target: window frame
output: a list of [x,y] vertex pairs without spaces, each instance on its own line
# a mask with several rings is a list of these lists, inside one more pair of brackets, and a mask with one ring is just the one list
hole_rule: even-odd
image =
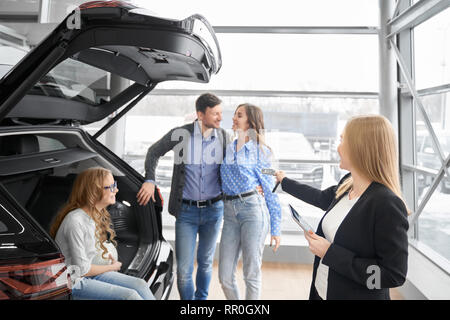
[[[450,84],[442,84],[435,87],[417,90],[414,83],[415,76],[414,71],[415,64],[414,59],[414,28],[428,20],[449,7],[450,3],[440,0],[424,0],[414,3],[410,0],[406,1],[397,0],[396,7],[392,18],[388,23],[392,32],[386,37],[394,51],[398,66],[397,80],[398,84],[399,138],[401,182],[405,199],[412,213],[409,219],[410,226],[409,235],[409,243],[448,275],[450,275],[450,264],[448,260],[420,241],[419,236],[419,218],[426,205],[446,173],[449,177],[450,156],[445,157],[442,151],[441,145],[422,102],[422,96],[450,92]],[[417,123],[418,111],[424,120],[426,130],[430,135],[435,153],[440,157],[441,165],[439,170],[428,170],[417,165]],[[419,197],[416,177],[420,173],[432,174],[436,177],[419,205]]]

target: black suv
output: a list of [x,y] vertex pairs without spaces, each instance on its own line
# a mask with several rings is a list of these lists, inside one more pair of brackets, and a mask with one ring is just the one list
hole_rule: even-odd
[[[119,260],[123,263],[121,272],[145,279],[157,299],[167,299],[173,284],[173,250],[163,237],[161,220],[162,200],[160,192],[155,203],[140,207],[135,200],[144,178],[124,161],[98,141],[99,136],[154,88],[160,82],[168,80],[180,80],[206,83],[221,67],[220,50],[212,28],[202,16],[194,15],[183,20],[166,19],[129,4],[118,1],[94,1],[82,5],[74,11],[49,35],[31,51],[0,80],[0,299],[70,299],[70,272],[57,245],[48,233],[50,225],[59,209],[67,199],[76,175],[88,167],[99,166],[111,169],[120,189],[116,204],[108,208],[117,234]],[[107,124],[94,134],[89,134],[82,126],[108,118]],[[130,85],[122,91],[113,90],[109,87],[110,79],[125,79]]]

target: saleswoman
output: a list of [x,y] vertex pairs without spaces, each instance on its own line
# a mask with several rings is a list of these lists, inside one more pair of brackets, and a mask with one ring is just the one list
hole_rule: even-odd
[[282,189],[297,198],[327,211],[320,222],[316,233],[305,234],[310,250],[315,256],[312,282],[309,299],[390,299],[389,289],[404,284],[407,272],[408,250],[408,212],[401,193],[399,181],[398,161],[395,132],[388,120],[381,116],[360,116],[350,119],[342,134],[338,152],[340,156],[340,168],[350,171],[337,185],[322,191],[287,178],[282,170],[277,172],[277,181],[281,182]]

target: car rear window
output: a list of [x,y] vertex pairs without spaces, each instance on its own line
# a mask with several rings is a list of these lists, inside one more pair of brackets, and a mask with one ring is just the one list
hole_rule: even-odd
[[110,82],[112,75],[118,79],[124,79],[124,78],[88,64],[70,58],[63,61],[51,70],[35,84],[28,94],[62,98],[68,100],[81,102],[93,105],[99,105],[111,100],[118,92],[113,93],[110,87]]
[[36,225],[36,222],[29,217],[26,213],[20,213],[20,209],[17,204],[13,204],[10,199],[6,199],[3,195],[6,191],[0,182],[0,265],[9,259],[16,259],[39,255],[53,254],[59,251],[51,241],[44,240],[45,238],[50,239],[48,235]]
[[22,224],[1,204],[0,205],[0,236],[19,234],[23,232],[24,228]]
[[41,136],[36,136],[38,140],[39,146],[39,152],[53,151],[65,149],[66,147],[59,141],[55,139]]

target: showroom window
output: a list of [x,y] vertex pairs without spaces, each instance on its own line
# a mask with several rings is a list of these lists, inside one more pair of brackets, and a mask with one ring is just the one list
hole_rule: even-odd
[[[267,141],[275,151],[273,167],[285,170],[289,176],[320,188],[335,184],[344,173],[338,167],[338,156],[336,150],[343,127],[350,117],[358,114],[379,113],[378,93],[379,89],[378,40],[379,9],[377,0],[333,0],[299,1],[281,0],[244,1],[230,0],[224,5],[211,5],[207,0],[179,1],[150,2],[142,0],[131,0],[137,5],[167,17],[184,18],[194,13],[203,14],[216,30],[223,57],[223,68],[208,84],[191,83],[176,81],[161,83],[117,124],[122,123],[125,134],[122,153],[124,159],[140,172],[144,174],[144,161],[147,148],[172,128],[193,121],[195,117],[195,100],[202,93],[210,91],[218,95],[223,101],[223,128],[231,129],[231,118],[237,105],[246,102],[262,107],[265,118]],[[283,208],[283,232],[301,235],[298,228],[291,220],[287,209],[288,203],[294,205],[316,227],[323,212],[289,196],[279,188],[278,192]],[[75,6],[85,1],[79,0],[60,1],[48,0],[47,20],[41,17],[41,22],[60,22]],[[168,202],[173,157],[170,151],[158,164],[157,181],[163,192],[163,196]],[[92,135],[108,121],[104,120],[85,127]],[[174,218],[168,214],[165,205],[163,219],[166,227],[174,226]],[[99,141],[108,145],[107,132],[99,137]],[[123,138],[118,135],[113,140],[118,141]],[[109,131],[115,131],[116,124]]]
[[163,16],[178,18],[184,18],[194,13],[203,14],[213,26],[339,26],[378,26],[378,4],[376,0],[312,0],[280,0],[276,1],[270,0],[254,0],[250,1],[232,0],[218,4],[211,5],[211,0],[194,0],[187,2],[175,0],[160,1],[149,4],[147,0],[131,0],[131,2],[141,7],[147,8]]
[[209,84],[202,84],[173,81],[160,84],[157,88],[172,89],[231,90],[297,91],[378,92],[378,40],[376,35],[320,34],[258,34],[234,33],[222,34],[218,33],[217,37],[221,46],[223,65],[218,75],[212,78]]
[[[163,16],[170,14],[183,18],[194,12],[203,14],[217,30],[216,34],[221,47],[223,62],[222,70],[207,84],[192,83],[177,81],[162,83],[126,115],[124,159],[144,175],[144,161],[147,149],[173,127],[182,125],[195,120],[195,100],[201,94],[209,91],[218,95],[223,101],[223,116],[222,127],[229,130],[233,113],[239,104],[249,102],[262,108],[266,127],[266,140],[274,151],[273,167],[285,170],[289,176],[319,188],[324,188],[336,183],[345,172],[339,169],[336,149],[341,131],[349,117],[366,113],[379,114],[378,91],[378,70],[377,1],[364,1],[344,1],[339,4],[339,15],[334,14],[337,4],[333,1],[301,2],[283,1],[284,7],[269,1],[259,3],[257,15],[242,16],[233,9],[233,14],[223,14],[232,7],[232,3],[221,9],[217,6],[201,5],[202,1],[195,1],[186,6],[181,4],[174,10],[164,3],[155,3],[151,9],[145,1],[133,1]],[[282,232],[301,236],[299,229],[291,220],[288,209],[290,203],[302,213],[315,228],[324,212],[288,195],[280,187],[277,191],[283,208]],[[164,198],[168,202],[172,174],[173,152],[169,153],[158,162],[156,179]],[[164,207],[163,222],[167,230],[174,226],[175,220]],[[303,14],[301,8],[318,14],[300,19]],[[292,26],[286,29],[268,26]],[[282,8],[283,14],[275,13]],[[320,9],[310,8],[318,6],[323,5]]]
[[[400,53],[398,57],[401,72],[400,81],[403,85],[400,103],[400,109],[403,114],[410,115],[414,137],[414,144],[405,143],[401,146],[403,154],[409,154],[408,150],[412,148],[412,158],[403,157],[402,164],[403,185],[414,189],[409,201],[415,211],[410,218],[411,226],[411,243],[443,269],[450,273],[450,213],[447,204],[450,200],[450,177],[449,173],[450,134],[450,8],[436,14],[424,13],[420,17],[423,22],[399,33]],[[404,117],[405,121],[400,126],[409,127],[408,117]],[[410,66],[410,74],[405,73],[406,66]],[[417,7],[422,3],[413,4]],[[410,181],[408,177],[414,177]],[[409,85],[407,78],[411,81]]]
[[[338,157],[336,151],[339,135],[349,116],[365,113],[378,113],[378,101],[375,97],[264,97],[248,96],[219,96],[223,101],[223,114],[222,127],[229,130],[231,126],[231,119],[237,105],[244,102],[250,102],[262,108],[265,118],[267,143],[274,151],[273,167],[286,171],[287,175],[321,189],[334,184],[345,173],[337,167]],[[195,120],[195,102],[197,95],[184,95],[176,96],[162,95],[163,89],[157,94],[151,94],[127,115],[126,120],[125,152],[124,160],[144,175],[144,161],[147,149],[173,127],[182,125]],[[279,188],[278,192],[283,209],[282,230],[298,233],[298,227],[292,223],[287,211],[289,203],[299,209],[314,227],[318,225],[322,211],[290,196]],[[164,199],[168,201],[171,181],[173,161],[173,152],[170,152],[159,161],[156,173],[156,181],[162,192]],[[167,208],[164,208],[163,221],[167,226],[173,225],[175,219],[167,213]]]
[[[415,81],[418,91],[422,90],[421,101],[425,109],[428,118],[436,135],[444,160],[446,160],[450,152],[450,9],[447,9],[418,26],[414,28],[414,63]],[[429,128],[423,128],[424,120],[424,115],[417,113],[416,122],[416,134],[420,143],[420,135],[424,138],[422,146],[418,145],[416,149],[417,165],[433,170],[434,175],[420,174],[416,175],[418,190],[417,200],[419,206],[424,205],[418,220],[417,231],[417,240],[423,243],[450,261],[450,213],[446,205],[450,200],[450,176],[440,174],[438,178],[435,177],[443,165],[438,151],[433,145]],[[440,180],[428,199],[426,191],[431,188],[435,178]]]

